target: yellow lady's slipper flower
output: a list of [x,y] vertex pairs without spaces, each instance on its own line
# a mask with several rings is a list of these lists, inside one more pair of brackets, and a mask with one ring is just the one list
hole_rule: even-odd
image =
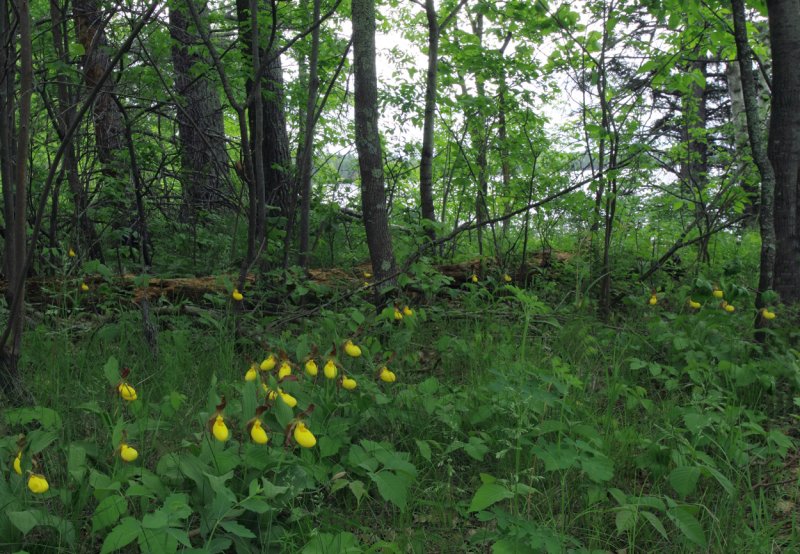
[[658,301],[657,296],[654,294],[650,296],[649,303],[652,307],[652,305],[656,305]]
[[136,390],[130,384],[126,383],[120,383],[118,387],[119,394],[123,400],[128,401],[134,401],[138,398]]
[[338,370],[335,363],[332,359],[329,359],[325,365],[323,369],[324,374],[327,379],[335,379],[338,373]]
[[395,373],[390,370],[385,366],[380,370],[379,377],[382,381],[388,383],[392,383],[396,381],[396,377]]
[[83,282],[82,282],[80,286],[81,291],[85,292],[89,291],[89,287],[87,283]]
[[725,311],[729,313],[733,313],[735,311],[735,307],[734,306],[730,304],[726,304],[724,307]]
[[213,436],[220,442],[224,442],[228,440],[230,434],[227,426],[222,415],[217,415],[214,423],[212,429]]
[[372,276],[373,275],[369,272],[364,271],[363,275],[365,279],[370,279]]
[[477,275],[475,274],[474,273],[471,277],[471,281],[474,283],[477,283],[479,280]]
[[279,369],[278,374],[278,380],[281,380],[286,377],[292,374],[292,370],[291,366],[287,361],[283,361]]
[[21,460],[22,462],[22,453],[20,450],[12,463],[14,472],[18,474],[18,475],[22,475]]
[[76,257],[76,254],[74,250],[70,247],[68,251],[68,256],[71,258]]
[[232,293],[232,297],[234,301],[239,302],[243,300],[243,296],[241,292],[237,289],[239,288],[234,288]]
[[347,340],[344,346],[344,349],[347,354],[352,357],[360,357],[362,353],[360,347],[354,344],[351,340]]
[[294,408],[297,404],[296,398],[289,394],[279,390],[278,393],[281,399],[285,404],[291,408]]
[[133,462],[137,459],[139,455],[138,451],[134,448],[125,443],[121,443],[119,453],[120,451],[120,457],[126,462]]
[[348,377],[344,377],[342,380],[342,387],[347,390],[353,390],[357,388],[357,384],[356,380],[353,379]]
[[262,361],[259,368],[263,371],[269,371],[273,369],[277,363],[277,359],[274,354],[270,354],[267,358]]
[[45,477],[41,475],[37,474],[31,474],[28,480],[27,487],[28,485],[29,490],[35,494],[43,494],[49,490],[49,484]]
[[713,297],[718,299],[722,299],[724,295],[723,291],[717,288],[715,288],[712,293]]
[[762,308],[761,313],[762,317],[767,320],[772,320],[776,318],[776,313],[772,312],[767,308]]
[[312,358],[305,363],[305,370],[308,375],[314,377],[318,375],[318,367],[316,363]]
[[245,381],[252,381],[256,380],[257,376],[257,368],[255,364],[252,364],[248,370],[245,375]]
[[302,447],[307,448],[311,448],[315,446],[317,441],[316,438],[303,422],[299,422],[295,427],[293,434],[295,441]]
[[693,309],[698,309],[701,307],[701,303],[694,301],[690,298],[688,301],[689,306]]
[[399,309],[395,308],[394,311],[394,319],[398,321],[403,319],[403,315],[401,311]]
[[512,281],[512,277],[510,275],[506,274],[504,274],[503,279],[506,283],[508,283]]
[[404,306],[403,311],[404,316],[410,317],[414,315],[414,312],[408,305]]
[[266,432],[262,426],[261,420],[256,419],[253,423],[250,429],[250,436],[253,442],[260,444],[265,444],[270,440]]

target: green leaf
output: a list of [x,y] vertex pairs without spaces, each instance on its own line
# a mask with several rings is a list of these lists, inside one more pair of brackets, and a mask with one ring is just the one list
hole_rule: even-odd
[[139,521],[131,517],[126,517],[106,536],[101,549],[101,554],[106,554],[122,548],[126,546],[135,540],[139,534],[141,527]]
[[506,487],[497,483],[483,483],[478,489],[472,499],[468,511],[471,512],[477,512],[485,509],[500,501],[513,497],[513,493]]
[[379,492],[382,498],[398,507],[402,511],[404,511],[407,503],[407,496],[409,485],[409,478],[401,476],[390,471],[385,470],[377,473],[370,473],[370,478],[376,483]]
[[667,514],[687,539],[703,548],[706,548],[707,542],[701,524],[689,510],[686,506],[679,506],[668,510]]
[[256,538],[256,535],[251,531],[242,525],[235,521],[230,520],[226,521],[222,521],[220,524],[221,527],[230,533],[237,536],[244,538]]
[[432,454],[430,446],[427,441],[423,440],[419,440],[415,439],[416,444],[423,459],[427,461],[431,461],[431,456]]
[[329,554],[333,553],[342,554],[353,554],[363,552],[358,546],[357,538],[351,533],[347,532],[342,532],[335,535],[328,533],[321,533],[313,538],[302,550],[302,554]]
[[36,454],[42,451],[59,438],[55,431],[51,431],[35,430],[28,434],[27,438],[29,442],[29,452],[32,454]]
[[592,480],[596,482],[602,482],[610,480],[614,474],[613,460],[601,455],[596,455],[594,456],[581,458],[581,467]]
[[7,512],[7,517],[16,528],[25,535],[38,525],[41,514],[39,510],[26,510],[24,511],[17,511]]
[[477,437],[469,437],[469,443],[464,446],[464,450],[469,456],[478,461],[482,461],[489,449],[481,438]]
[[86,450],[82,447],[71,443],[68,448],[67,459],[67,469],[69,474],[76,482],[80,483],[83,479],[87,471],[86,460]]
[[4,415],[6,422],[10,425],[26,425],[36,420],[43,428],[50,429],[60,429],[62,425],[62,420],[60,415],[53,409],[41,407],[28,407],[22,408],[6,410]]
[[95,533],[104,529],[116,523],[121,517],[127,513],[128,509],[127,501],[122,496],[116,495],[111,495],[102,500],[95,509],[92,518],[92,532]]
[[668,476],[668,481],[675,491],[682,496],[686,496],[692,493],[696,488],[697,483],[701,473],[701,469],[693,466],[682,466],[674,469]]
[[115,386],[120,383],[121,379],[119,371],[119,363],[115,356],[110,356],[104,366],[103,371],[104,375],[111,386]]
[[664,539],[668,539],[665,527],[661,521],[656,515],[651,512],[647,511],[641,511],[640,513],[661,535]]
[[624,506],[618,510],[615,519],[616,528],[619,533],[623,533],[629,531],[634,528],[635,525],[638,518],[638,512],[634,506]]

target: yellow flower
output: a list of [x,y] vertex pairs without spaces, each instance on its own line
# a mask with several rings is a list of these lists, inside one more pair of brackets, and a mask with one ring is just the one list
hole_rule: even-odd
[[70,247],[68,251],[68,256],[71,257],[71,258],[76,256],[76,254],[74,250]]
[[21,462],[22,457],[22,453],[23,452],[19,451],[13,462],[13,471],[19,475],[22,475]]
[[719,299],[723,298],[724,294],[722,290],[715,288],[712,293],[713,297]]
[[285,404],[291,408],[294,408],[297,404],[296,398],[289,394],[279,390],[278,393],[281,399]]
[[295,427],[293,435],[296,442],[302,447],[307,448],[311,448],[315,446],[317,441],[316,438],[303,422],[299,422]]
[[724,307],[725,311],[726,311],[729,313],[731,313],[735,311],[735,307],[734,306],[730,304],[726,304]]
[[477,275],[475,274],[474,273],[471,277],[471,281],[474,283],[477,283],[479,280]]
[[372,276],[373,275],[369,272],[364,271],[363,275],[365,279],[370,279]]
[[406,305],[403,309],[403,313],[404,315],[409,317],[414,315],[414,311],[408,306]]
[[85,292],[89,291],[89,286],[84,282],[82,282],[80,286],[81,291]]
[[688,301],[689,306],[693,309],[699,309],[701,306],[702,305],[698,302],[694,301],[690,298]]
[[395,308],[394,311],[394,319],[398,321],[403,319],[403,315],[399,309]]
[[292,370],[291,366],[287,361],[283,361],[279,369],[278,374],[278,379],[280,380],[292,374]]
[[504,274],[503,279],[506,283],[508,283],[512,281],[512,277],[510,275],[506,274]]
[[257,369],[255,364],[252,364],[246,373],[245,377],[245,381],[252,381],[256,380],[257,376]]
[[260,420],[256,419],[253,423],[250,430],[250,436],[253,442],[260,444],[265,444],[270,440],[266,432],[263,428]]
[[134,448],[125,443],[121,443],[120,448],[120,457],[126,462],[132,462],[136,460],[139,455],[138,451]]
[[135,401],[138,397],[135,389],[130,384],[126,383],[119,383],[118,390],[122,399],[128,401]]
[[357,382],[353,379],[348,377],[344,377],[342,380],[342,387],[347,390],[354,390],[357,386]]
[[49,490],[49,484],[44,476],[37,474],[31,474],[28,480],[27,487],[28,485],[29,490],[35,494],[43,494]]
[[383,381],[387,383],[392,383],[396,381],[396,377],[395,373],[390,370],[385,366],[380,370],[379,378]]
[[212,429],[213,436],[220,442],[224,442],[228,440],[230,434],[228,428],[225,423],[222,415],[217,415],[214,423]]
[[654,294],[650,296],[649,303],[652,307],[652,305],[656,305],[658,300],[656,295]]
[[262,361],[259,368],[263,371],[269,371],[273,369],[277,363],[277,360],[274,354],[270,354],[267,358]]
[[776,313],[772,312],[767,308],[762,308],[761,313],[763,318],[767,320],[772,320],[776,318]]
[[330,358],[325,365],[323,369],[324,374],[326,378],[331,379],[335,379],[337,375],[338,371],[335,362]]
[[344,349],[347,354],[352,357],[360,357],[362,353],[360,347],[354,344],[351,340],[347,340],[344,346]]
[[305,370],[307,374],[313,377],[313,376],[317,376],[318,372],[318,367],[314,360],[310,358],[305,364]]
[[239,302],[243,300],[243,296],[241,292],[237,289],[239,288],[234,288],[232,294],[232,296],[233,300]]

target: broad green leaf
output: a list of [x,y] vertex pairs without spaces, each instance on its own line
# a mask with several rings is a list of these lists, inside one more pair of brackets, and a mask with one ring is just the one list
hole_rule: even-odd
[[21,532],[25,535],[40,523],[40,518],[41,514],[39,510],[27,510],[23,511],[11,511],[6,514],[13,525]]
[[497,483],[483,483],[478,489],[472,499],[468,511],[475,512],[483,510],[502,500],[508,499],[514,496],[512,492],[506,487]]
[[674,469],[668,476],[668,481],[675,491],[682,496],[686,496],[692,493],[696,488],[698,480],[701,474],[701,469],[693,466],[681,466]]
[[647,511],[641,511],[640,513],[659,533],[664,539],[668,539],[665,527],[661,521],[656,515],[651,512]]
[[404,511],[407,503],[407,496],[409,485],[409,479],[387,470],[376,473],[370,473],[370,477],[376,484],[381,497],[385,500],[390,502],[396,506],[402,511]]
[[228,532],[234,535],[244,538],[256,538],[256,535],[251,531],[242,525],[235,521],[229,520],[220,522],[220,526]]
[[113,387],[119,384],[121,380],[121,377],[119,371],[119,363],[115,356],[110,356],[105,364],[103,368],[103,372],[106,379]]
[[121,517],[127,513],[128,509],[127,501],[122,496],[116,495],[110,495],[101,501],[95,509],[92,518],[92,532],[95,533],[104,529],[116,523]]
[[687,539],[703,548],[706,548],[707,542],[701,524],[686,506],[679,506],[670,509],[667,513],[670,518]]
[[101,554],[106,554],[120,549],[126,546],[135,540],[139,534],[141,527],[139,521],[131,517],[126,517],[106,536],[101,549]]

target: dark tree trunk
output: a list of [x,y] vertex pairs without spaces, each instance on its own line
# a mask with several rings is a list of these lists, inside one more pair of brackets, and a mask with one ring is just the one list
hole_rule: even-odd
[[800,301],[800,219],[798,215],[800,196],[800,103],[800,0],[767,0],[773,68],[772,91],[772,104],[768,152],[775,174],[775,217],[776,253],[774,275],[774,288],[784,303],[793,304]]
[[[99,0],[74,0],[73,7],[77,37],[84,50],[84,78],[88,89],[94,87],[111,63],[111,51],[105,35],[105,14],[99,4]],[[121,160],[121,154],[125,152],[125,128],[122,116],[113,97],[113,84],[110,80],[105,83],[102,91],[98,94],[93,107],[93,116],[98,157],[103,167],[103,173],[112,178],[120,178],[124,173],[124,167]]]
[[[694,199],[695,215],[698,227],[698,231],[701,236],[707,236],[710,224],[706,212],[704,195],[708,179],[708,146],[705,134],[707,126],[707,97],[705,88],[696,83],[691,88],[690,92],[682,98],[683,123],[682,128],[682,140],[686,145],[686,156],[680,168],[680,176],[684,190],[687,196]],[[705,59],[697,59],[689,64],[687,70],[691,72],[698,71],[705,77],[707,73],[707,63]],[[703,240],[698,243],[698,260],[702,262],[709,262],[708,245],[708,240]],[[698,52],[693,53],[697,56]]]
[[378,124],[377,78],[375,56],[375,0],[352,0],[353,57],[355,96],[355,137],[358,154],[361,179],[362,210],[372,266],[376,280],[393,280],[392,276],[396,273],[396,265],[389,228],[383,177],[382,152]]
[[433,0],[425,0],[425,6],[428,25],[428,63],[425,94],[425,100],[423,130],[423,141],[421,150],[420,173],[420,191],[421,211],[422,219],[427,220],[428,226],[426,232],[431,241],[436,241],[436,234],[433,225],[436,220],[433,196],[433,157],[434,131],[437,91],[438,57],[439,38],[440,32],[438,18]]
[[270,216],[280,216],[290,221],[295,202],[296,192],[293,187],[294,183],[284,109],[284,86],[281,59],[274,46],[262,56],[262,63],[267,64],[262,81],[263,115],[263,157],[267,205],[274,209]]
[[[10,17],[11,5],[7,0],[0,0],[0,48],[0,179],[2,183],[4,220],[8,226],[14,219],[14,162],[15,158],[13,137],[15,129],[15,66],[10,60],[16,56],[15,47],[16,42],[14,38]],[[3,258],[3,274],[6,279],[10,278],[13,273],[12,261],[7,253]],[[9,253],[13,251],[13,234],[7,231],[4,237],[4,252]],[[7,295],[6,300],[10,306],[11,297]]]
[[[97,260],[104,261],[102,249],[93,223],[89,217],[88,211],[89,207],[88,195],[81,185],[78,170],[78,158],[74,144],[71,140],[64,151],[64,167],[68,186],[75,208],[75,216],[76,226],[80,231],[80,237],[76,240],[71,242],[72,247],[82,251],[81,246],[85,246],[89,257]],[[65,11],[59,5],[57,0],[50,0],[50,10],[52,22],[54,50],[64,66],[57,66],[57,79],[58,114],[57,121],[59,137],[63,139],[71,122],[75,117],[75,108],[74,95],[69,86],[71,79],[61,67],[68,67],[67,30],[67,19]]]
[[304,269],[308,268],[309,256],[310,213],[312,188],[311,178],[314,140],[316,103],[319,87],[319,44],[320,40],[319,25],[321,6],[321,0],[313,0],[313,10],[312,21],[313,27],[311,43],[311,51],[309,59],[308,94],[305,110],[305,119],[303,123],[303,140],[298,158],[298,189],[301,198],[299,232],[299,254],[298,261],[300,266]]
[[[221,193],[226,177],[226,152],[222,109],[215,83],[205,75],[198,75],[198,69],[209,62],[197,47],[201,42],[200,33],[195,29],[188,8],[177,2],[170,10],[170,32],[174,41],[172,51],[176,91],[181,103],[177,110],[177,115],[184,193],[183,214],[191,219],[198,210],[212,209],[222,203]],[[207,10],[198,0],[184,0],[194,2],[202,23],[206,23]]]
[[[768,157],[762,123],[760,119],[755,77],[752,64],[752,55],[747,35],[744,0],[732,0],[734,34],[738,56],[738,61],[731,62],[738,65],[740,71],[743,101],[746,118],[746,127],[753,158],[761,177],[761,189],[759,207],[759,220],[761,240],[759,283],[756,298],[756,308],[764,308],[763,293],[772,288],[776,246],[776,240],[774,224],[774,204],[775,174]],[[762,324],[762,318],[757,316],[756,325]]]
[[[6,256],[10,258],[9,267],[10,273],[8,281],[14,285],[10,289],[16,292],[16,296],[10,296],[10,312],[8,322],[8,328],[10,332],[10,343],[3,342],[3,349],[0,353],[0,387],[7,393],[13,394],[19,384],[18,379],[19,375],[18,364],[22,346],[22,335],[24,327],[25,264],[26,252],[26,221],[29,143],[31,115],[31,101],[33,89],[32,43],[30,13],[28,0],[16,0],[16,10],[20,49],[20,92],[16,158],[17,162],[14,177],[14,195],[13,220],[6,220],[7,227],[6,233],[12,235],[11,250],[6,252]],[[12,77],[6,73],[6,78]]]

